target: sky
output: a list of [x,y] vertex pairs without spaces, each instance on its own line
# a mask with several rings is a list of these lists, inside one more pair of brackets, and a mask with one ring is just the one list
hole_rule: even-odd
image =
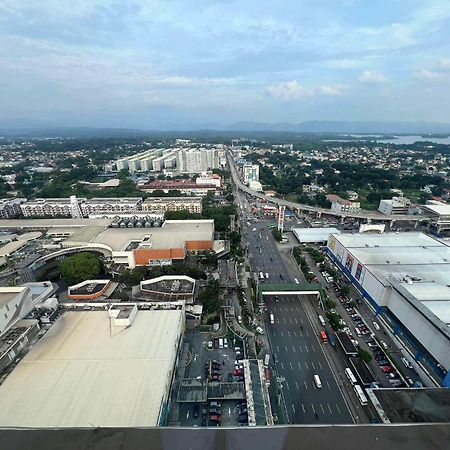
[[450,123],[450,0],[175,0],[0,0],[0,123],[20,119],[46,121],[59,125],[129,127],[148,129],[178,129],[231,124],[242,121],[297,123],[310,120],[398,121],[429,121]]

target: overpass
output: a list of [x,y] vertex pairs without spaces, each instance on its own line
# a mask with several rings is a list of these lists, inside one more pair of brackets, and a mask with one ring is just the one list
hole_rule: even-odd
[[366,220],[369,222],[373,220],[388,222],[403,221],[422,222],[429,221],[428,217],[408,215],[386,215],[379,213],[365,211],[357,212],[341,212],[333,211],[330,209],[311,206],[289,201],[283,199],[267,196],[262,193],[258,192],[252,190],[242,182],[238,174],[235,162],[233,156],[229,150],[226,150],[227,159],[233,181],[237,188],[246,193],[252,196],[268,202],[273,203],[279,206],[283,205],[295,211],[302,212],[316,213],[319,215],[330,215],[342,218],[352,218]]
[[325,295],[324,291],[322,287],[319,283],[302,283],[268,284],[260,283],[258,287],[258,297],[259,303],[262,303],[263,297],[270,295],[315,295],[323,301],[325,300]]

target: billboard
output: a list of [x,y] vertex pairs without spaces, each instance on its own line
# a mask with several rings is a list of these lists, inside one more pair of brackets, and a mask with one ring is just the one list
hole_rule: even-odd
[[347,253],[347,256],[345,262],[345,268],[350,272],[352,271],[352,267],[354,262],[354,260],[353,256],[349,253]]

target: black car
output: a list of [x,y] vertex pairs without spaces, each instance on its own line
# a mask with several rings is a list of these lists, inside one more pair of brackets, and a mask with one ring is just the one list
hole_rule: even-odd
[[231,372],[227,374],[227,381],[229,382],[233,382],[233,376]]
[[194,404],[193,412],[193,416],[194,418],[198,418],[199,417],[200,407],[198,404]]

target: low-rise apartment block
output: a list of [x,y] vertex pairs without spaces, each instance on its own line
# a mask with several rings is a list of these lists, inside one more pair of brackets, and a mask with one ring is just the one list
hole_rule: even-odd
[[90,215],[115,212],[120,213],[127,213],[141,211],[142,198],[138,197],[120,197],[118,198],[92,198],[81,203],[81,209],[84,216],[87,217]]
[[77,199],[74,195],[69,198],[38,198],[33,200],[29,200],[19,205],[20,206],[22,213],[25,217],[64,217],[81,218],[82,214],[80,206],[80,202],[87,200],[85,199]]
[[20,206],[22,203],[26,202],[26,198],[5,198],[0,200],[0,219],[8,219],[17,217],[21,215],[22,213]]
[[185,210],[191,213],[202,213],[202,198],[197,196],[198,197],[153,197],[149,198],[143,202],[142,206],[142,210],[146,212],[156,213],[159,212],[174,211]]
[[402,197],[394,197],[391,199],[381,199],[379,205],[378,210],[382,213],[386,215],[408,215],[411,204],[410,198]]
[[327,200],[331,202],[331,210],[335,212],[356,212],[360,211],[361,207],[360,206],[360,202],[356,202],[344,199],[343,199],[337,195],[333,194],[329,194],[326,196]]

